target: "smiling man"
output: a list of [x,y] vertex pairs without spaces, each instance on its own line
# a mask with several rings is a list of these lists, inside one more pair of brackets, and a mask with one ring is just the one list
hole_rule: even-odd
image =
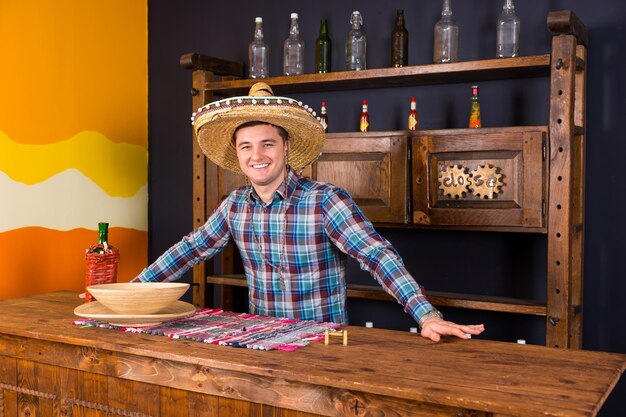
[[289,146],[288,135],[286,131],[280,127],[262,122],[248,122],[238,127],[234,134],[235,145],[241,170],[251,183],[260,197],[265,202],[269,202],[273,194],[283,181],[286,171],[286,163],[288,156]]
[[234,240],[240,252],[248,284],[250,313],[263,315],[347,323],[345,269],[347,256],[351,256],[381,284],[420,325],[422,336],[438,341],[442,335],[453,335],[465,339],[467,334],[479,335],[484,329],[483,325],[461,325],[444,320],[441,314],[429,303],[420,287],[406,269],[399,255],[389,242],[379,234],[345,190],[335,186],[298,175],[297,171],[311,164],[320,155],[325,137],[323,128],[310,109],[293,99],[274,96],[270,87],[263,83],[257,83],[251,89],[249,95],[213,102],[201,108],[193,116],[194,127],[200,147],[208,158],[221,167],[245,175],[251,184],[231,192],[205,223],[168,250],[137,277],[134,281],[169,281],[177,279],[194,265],[212,257]]

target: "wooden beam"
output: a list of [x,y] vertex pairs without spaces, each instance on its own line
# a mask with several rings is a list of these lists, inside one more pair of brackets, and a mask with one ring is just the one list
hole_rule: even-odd
[[563,11],[556,11],[548,13],[547,22],[548,30],[554,35],[573,35],[576,37],[577,43],[587,46],[588,44],[588,34],[586,26],[582,22],[572,10],[565,10]]
[[209,71],[221,76],[235,76],[240,78],[244,78],[244,68],[241,62],[230,61],[217,58],[196,53],[189,53],[181,56],[179,61],[182,68],[195,71],[198,70]]
[[[339,71],[321,74],[316,73],[297,75],[271,77],[267,81],[271,86],[275,94],[283,94],[356,89],[382,88],[439,84],[453,82],[457,83],[516,78],[525,78],[545,76],[549,75],[550,55],[542,55],[474,61],[466,61],[443,64],[435,64],[417,65],[398,68],[381,68],[358,71]],[[259,80],[251,79],[243,79],[232,81],[218,81],[207,83],[204,87],[219,96],[228,96],[246,94],[251,86]]]
[[[501,312],[524,314],[542,316],[546,316],[546,307],[545,303],[540,301],[503,297],[487,296],[433,291],[429,291],[428,294],[429,301],[435,305],[454,308],[462,308]],[[393,297],[387,293],[379,286],[359,285],[349,284],[347,294],[349,298],[364,299],[382,301],[396,301]],[[220,275],[218,276],[207,276],[207,283],[243,287],[247,287],[247,282],[244,275]]]

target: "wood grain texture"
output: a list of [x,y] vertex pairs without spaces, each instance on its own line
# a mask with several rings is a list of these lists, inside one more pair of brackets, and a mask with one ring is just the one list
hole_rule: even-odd
[[[442,415],[488,415],[494,413],[511,416],[594,416],[626,367],[626,355],[549,348],[477,340],[446,339],[437,345],[411,333],[350,327],[350,346],[314,344],[292,352],[262,352],[96,328],[80,328],[71,324],[73,308],[80,302],[76,293],[60,292],[0,302],[0,357],[4,368],[11,372],[11,360],[18,360],[16,384],[57,395],[61,398],[106,392],[105,406],[148,415],[165,415],[164,410],[200,404],[225,410],[226,415],[271,415],[268,410],[281,409],[279,415],[293,415],[287,410],[329,416],[353,415],[357,407],[359,415]],[[51,400],[18,393],[20,410],[53,409],[62,405]],[[101,404],[103,397],[90,399]]]
[[[575,158],[574,136],[575,132],[574,116],[575,100],[575,78],[576,40],[573,35],[554,36],[552,42],[553,60],[551,80],[550,120],[554,121],[550,126],[549,136],[550,140],[549,152],[550,164],[549,184],[550,192],[547,208],[549,214],[548,227],[548,280],[547,284],[548,302],[547,330],[546,345],[557,347],[581,347],[581,332],[572,330],[576,321],[581,326],[581,322],[574,318],[582,312],[573,308],[572,300],[581,300],[581,288],[582,271],[578,272],[574,270],[574,258],[583,256],[582,246],[573,244],[575,230],[574,219],[578,210],[582,210],[581,206],[572,206],[578,191],[573,189],[574,184],[572,179],[581,175],[582,167],[574,162]],[[564,64],[557,65],[558,60]]]
[[328,135],[322,154],[316,165],[316,179],[322,181],[331,183],[346,190],[363,211],[367,218],[373,222],[388,222],[407,223],[409,219],[407,201],[409,195],[408,170],[407,156],[408,152],[407,136],[401,132],[377,132],[373,133],[349,133]]
[[182,68],[194,71],[198,71],[198,70],[211,72],[217,75],[230,76],[237,76],[241,78],[244,76],[243,64],[239,62],[225,60],[196,53],[189,53],[181,56],[180,60],[180,64]]
[[[548,127],[527,127],[471,129],[416,131],[412,139],[412,171],[414,179],[412,200],[414,209],[413,221],[424,226],[497,226],[542,228],[545,224],[542,207],[545,199],[546,167],[543,150]],[[466,170],[467,175],[482,166],[492,166],[502,176],[502,184],[494,198],[486,199],[471,193],[468,187],[461,196],[446,195],[440,188],[444,170],[452,166]]]
[[[194,139],[192,142],[192,168],[194,177],[192,183],[192,190],[193,200],[192,204],[193,214],[193,228],[199,227],[206,221],[208,209],[214,207],[214,202],[209,201],[210,196],[206,194],[206,188],[216,188],[212,181],[215,176],[210,174],[210,169],[215,167],[208,166],[208,162],[199,146],[194,133]],[[213,301],[213,286],[207,286],[204,278],[207,270],[211,270],[214,262],[211,260],[206,262],[202,262],[194,266],[193,271],[193,302],[196,307],[206,306]],[[214,78],[213,72],[196,70],[192,74],[192,113],[209,101],[212,101],[213,96],[210,92],[206,92],[201,86]]]
[[556,11],[548,13],[547,24],[549,31],[555,35],[574,35],[578,44],[588,45],[588,32],[586,27],[573,11],[569,10],[564,10],[562,11]]
[[[536,300],[521,299],[515,298],[477,295],[434,291],[428,291],[428,299],[433,305],[440,306],[504,312],[545,316],[546,314],[546,303]],[[348,284],[347,291],[347,298],[353,298],[382,301],[389,301],[396,302],[396,300],[379,286],[367,285]],[[247,283],[245,275],[222,275],[218,276],[207,276],[207,283],[211,284],[241,287],[247,287]]]
[[[485,80],[491,80],[545,76],[549,74],[550,55],[539,55],[511,58],[506,58],[476,61],[468,61],[449,63],[444,65],[436,64],[419,65],[396,68],[382,68],[357,71],[342,71],[319,74],[308,74],[271,77],[263,80],[271,85],[275,94],[280,95],[292,93],[331,91],[339,90],[426,85],[446,83],[479,82]],[[246,95],[249,89],[258,80],[250,79],[231,81],[217,81],[205,83],[204,88],[221,96]]]

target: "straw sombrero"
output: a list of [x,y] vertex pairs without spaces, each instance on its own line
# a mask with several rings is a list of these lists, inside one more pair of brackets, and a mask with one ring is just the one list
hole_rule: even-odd
[[242,174],[236,154],[236,149],[232,139],[235,129],[241,124],[252,121],[266,122],[283,128],[289,133],[290,148],[288,158],[288,164],[298,171],[309,165],[317,159],[321,153],[325,137],[324,129],[311,108],[294,99],[274,96],[271,88],[266,83],[256,83],[251,88],[248,96],[234,97],[210,103],[200,108],[192,117],[193,124],[199,145],[205,155],[212,161],[221,167],[237,173]]

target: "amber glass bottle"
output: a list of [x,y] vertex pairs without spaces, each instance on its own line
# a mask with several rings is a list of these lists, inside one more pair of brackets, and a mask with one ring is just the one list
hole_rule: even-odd
[[404,15],[404,11],[400,9],[397,12],[394,29],[391,36],[391,67],[402,67],[408,65],[408,32],[405,26]]

